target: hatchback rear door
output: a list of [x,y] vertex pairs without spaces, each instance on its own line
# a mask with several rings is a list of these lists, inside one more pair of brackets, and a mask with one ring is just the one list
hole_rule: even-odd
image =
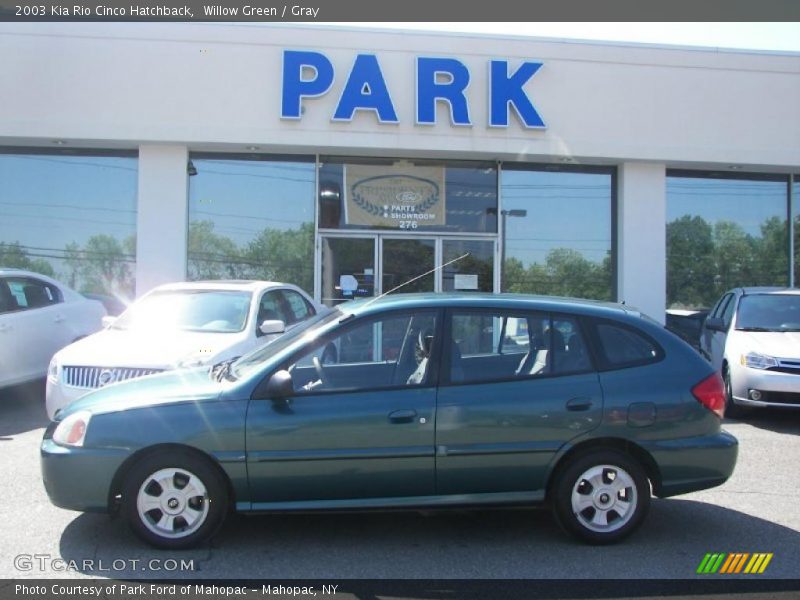
[[548,468],[560,448],[570,440],[598,426],[602,415],[603,397],[597,373],[593,366],[578,319],[572,316],[501,310],[451,310],[447,316],[442,374],[437,403],[436,446],[437,494],[465,494],[535,492],[543,489]]

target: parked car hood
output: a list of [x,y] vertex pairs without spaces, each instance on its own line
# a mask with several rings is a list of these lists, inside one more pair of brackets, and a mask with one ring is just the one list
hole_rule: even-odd
[[62,418],[77,411],[88,410],[95,414],[190,401],[198,402],[216,399],[229,384],[216,381],[210,377],[208,368],[184,369],[140,378],[110,385],[91,392],[69,405],[58,414]]
[[74,366],[134,367],[167,369],[174,368],[181,360],[202,356],[211,358],[241,339],[242,333],[168,332],[162,336],[148,332],[135,332],[110,328],[82,339],[61,350],[57,355],[61,365]]
[[739,338],[738,344],[742,351],[754,351],[767,355],[780,358],[800,358],[800,332],[793,331],[779,332],[755,332],[737,331]]

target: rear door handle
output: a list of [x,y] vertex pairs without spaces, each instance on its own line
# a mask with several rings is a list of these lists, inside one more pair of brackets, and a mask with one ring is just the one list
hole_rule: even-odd
[[59,314],[55,316],[54,321],[56,323],[60,323],[65,321],[65,319],[63,315]]
[[389,414],[389,421],[394,424],[409,423],[413,421],[417,414],[415,410],[411,409],[400,409],[402,410],[397,410]]
[[569,400],[566,404],[566,409],[569,411],[585,411],[590,409],[592,405],[591,399],[587,397],[577,397]]
[[7,331],[11,329],[11,327],[5,324],[0,324],[0,332],[5,331]]

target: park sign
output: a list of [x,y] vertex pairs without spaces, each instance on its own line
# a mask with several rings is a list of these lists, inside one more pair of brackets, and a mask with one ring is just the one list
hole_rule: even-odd
[[[461,60],[447,57],[417,57],[415,61],[416,75],[415,112],[417,125],[436,125],[436,104],[441,101],[449,106],[451,124],[455,126],[472,126],[470,107],[466,94],[471,78],[470,71]],[[492,127],[508,127],[512,109],[523,127],[542,130],[546,125],[523,88],[542,66],[542,62],[524,61],[512,68],[508,60],[489,60],[487,126]],[[358,111],[373,112],[381,124],[398,124],[399,120],[391,92],[377,56],[373,54],[358,54],[348,75],[338,102],[331,118],[336,122],[350,122]],[[333,85],[336,77],[333,64],[323,53],[312,51],[285,50],[283,54],[281,119],[301,120],[305,111],[304,100],[325,96]]]

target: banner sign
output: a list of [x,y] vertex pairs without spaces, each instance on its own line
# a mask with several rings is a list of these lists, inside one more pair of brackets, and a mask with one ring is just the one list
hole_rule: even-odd
[[345,180],[345,224],[387,228],[413,230],[424,226],[445,224],[445,185],[444,166],[425,167],[406,165],[359,165],[349,164],[344,166]]

